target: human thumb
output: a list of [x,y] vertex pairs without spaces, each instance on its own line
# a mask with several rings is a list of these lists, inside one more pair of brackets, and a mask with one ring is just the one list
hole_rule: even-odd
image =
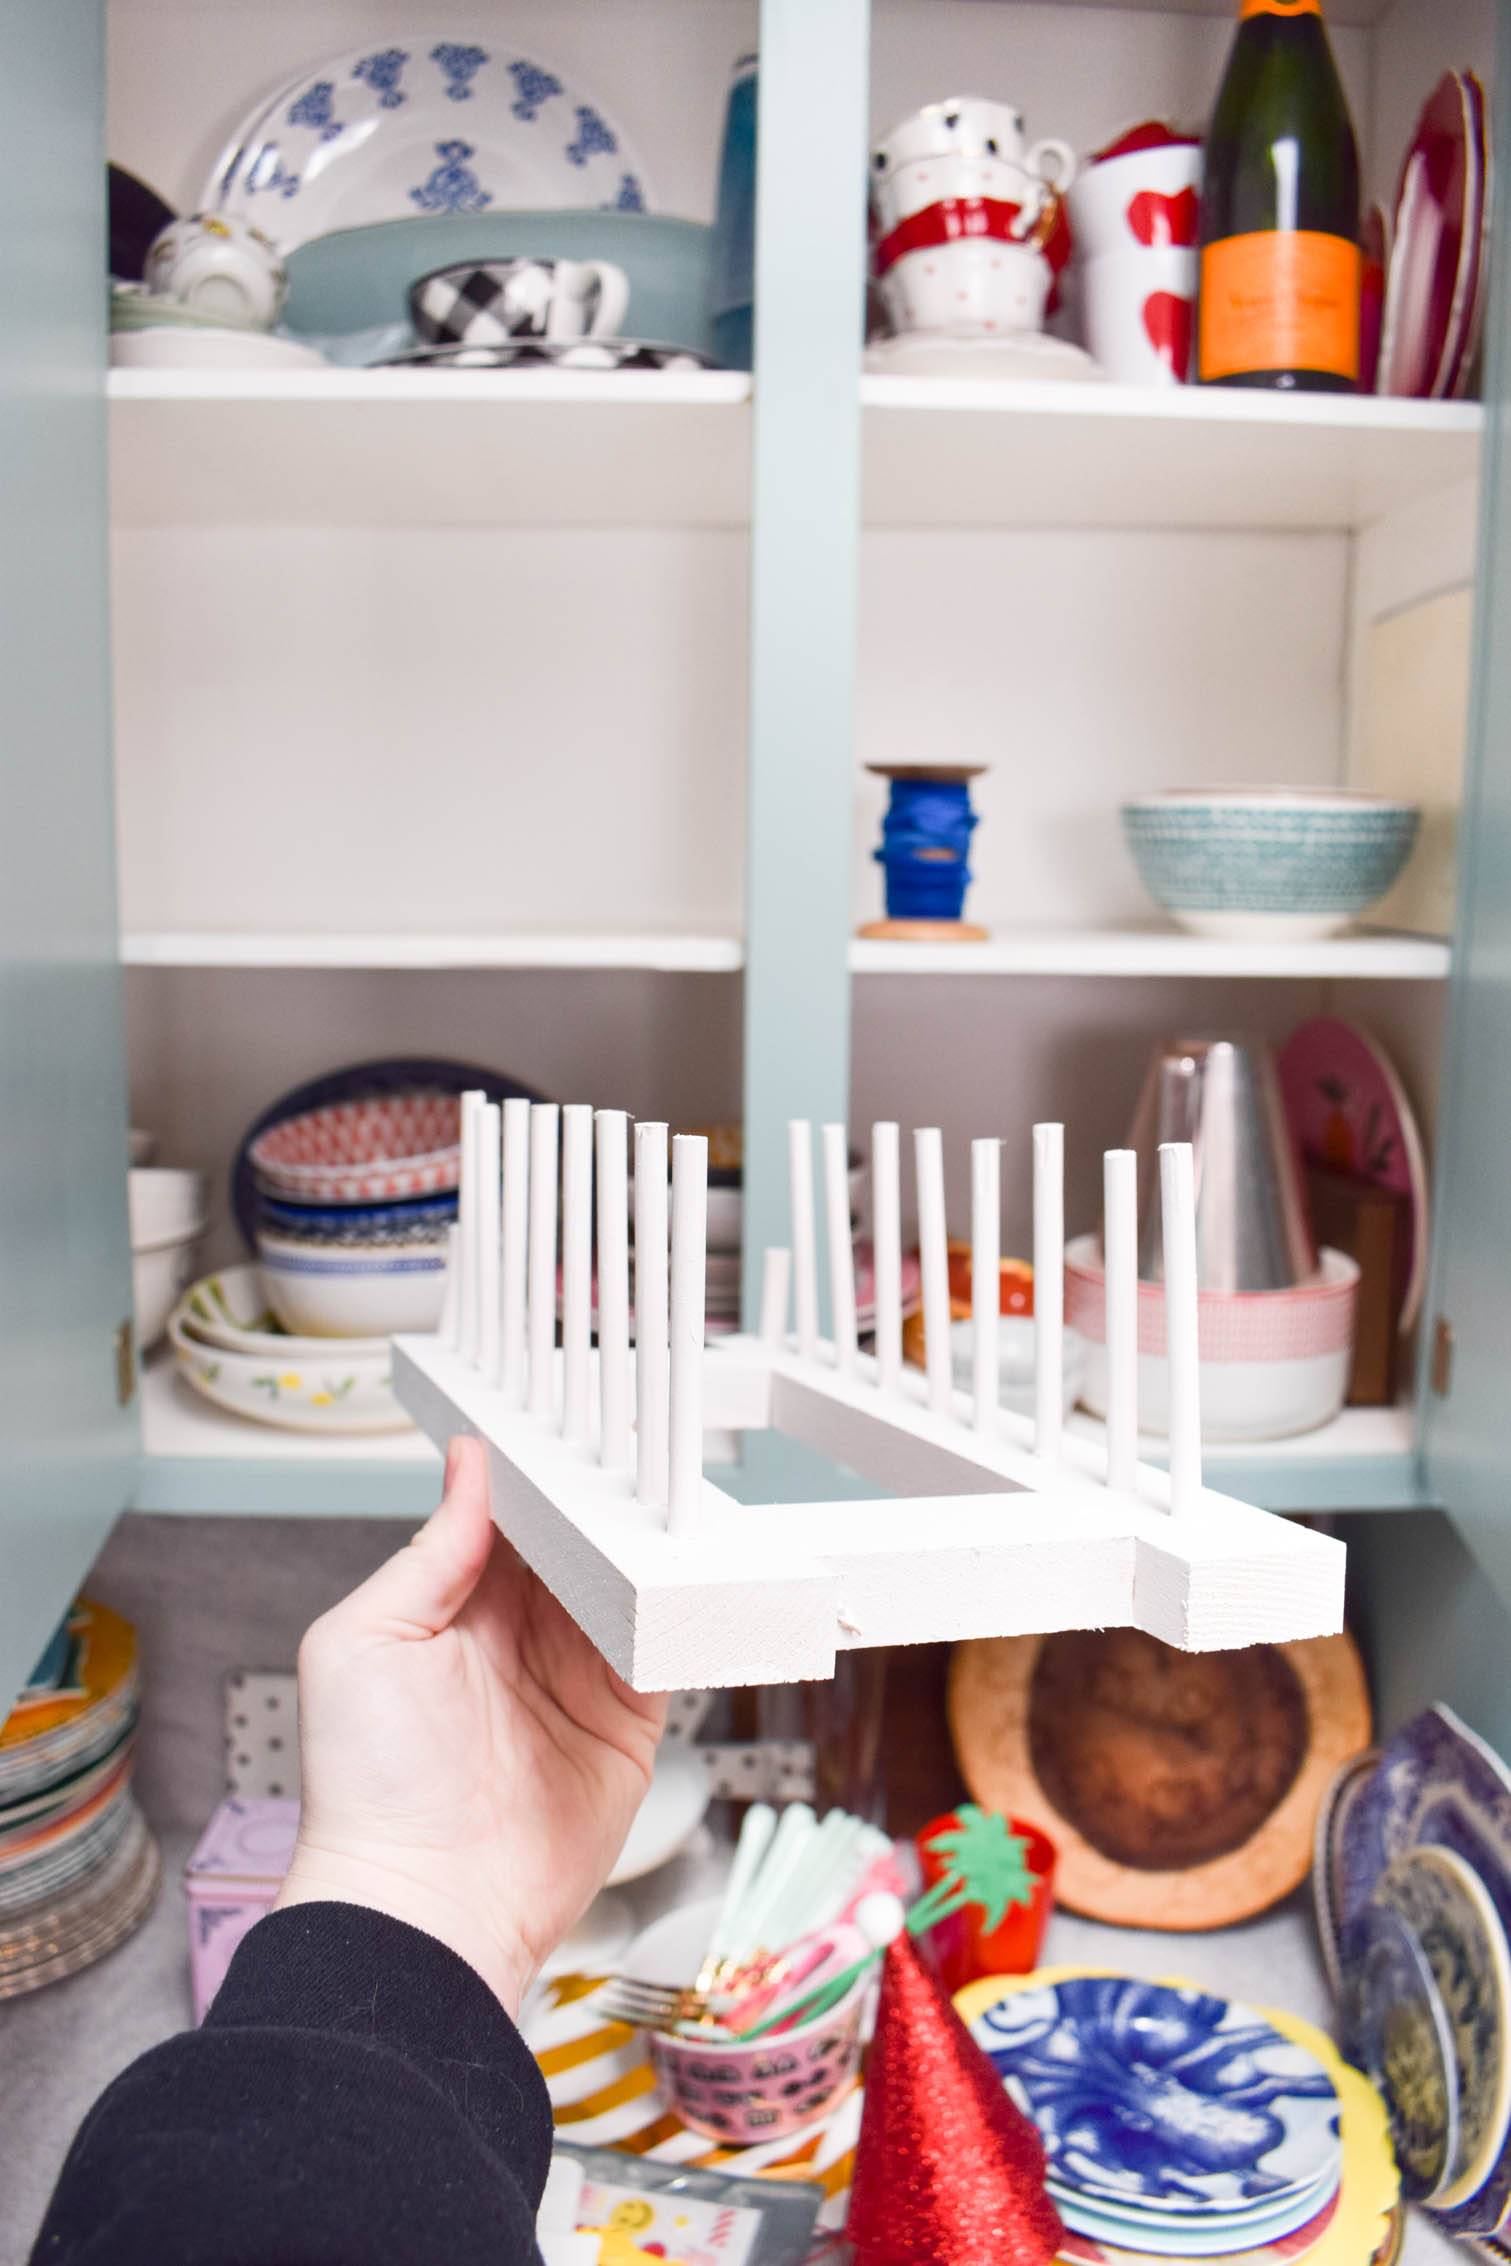
[[451,1623],[472,1594],[490,1557],[495,1537],[490,1509],[487,1452],[478,1440],[461,1436],[452,1441],[447,1455],[443,1501],[418,1533],[337,1608],[354,1635],[357,1629],[389,1635],[434,1636]]

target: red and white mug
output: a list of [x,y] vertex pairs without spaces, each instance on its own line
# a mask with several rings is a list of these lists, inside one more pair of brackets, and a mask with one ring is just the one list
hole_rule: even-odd
[[1154,122],[1132,129],[1090,162],[1078,176],[1068,196],[1080,273],[1082,319],[1089,350],[1108,375],[1122,382],[1153,385],[1185,382],[1193,343],[1198,271],[1202,153],[1199,143]]

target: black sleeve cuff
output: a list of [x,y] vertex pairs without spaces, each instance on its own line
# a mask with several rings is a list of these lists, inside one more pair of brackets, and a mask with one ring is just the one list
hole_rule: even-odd
[[509,2159],[534,2205],[543,2189],[551,2151],[552,2120],[546,2085],[521,2035],[488,1986],[468,1963],[428,1933],[362,1906],[316,1901],[273,1912],[251,1929],[238,1948],[205,2020],[205,2031],[243,2028],[318,2031],[392,2049],[439,2087],[484,2143]]

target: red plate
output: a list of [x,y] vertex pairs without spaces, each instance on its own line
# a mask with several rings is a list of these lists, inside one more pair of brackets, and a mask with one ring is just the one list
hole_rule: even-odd
[[1468,72],[1461,75],[1467,92],[1475,145],[1479,156],[1479,224],[1473,238],[1469,303],[1460,350],[1447,376],[1446,395],[1455,398],[1466,396],[1477,364],[1483,332],[1491,270],[1490,229],[1493,206],[1493,159],[1490,122],[1485,90],[1476,74]]
[[1378,380],[1380,393],[1424,398],[1435,394],[1461,353],[1471,313],[1471,286],[1482,220],[1481,165],[1468,88],[1458,74],[1449,72],[1438,82],[1422,111],[1404,162],[1397,197]]

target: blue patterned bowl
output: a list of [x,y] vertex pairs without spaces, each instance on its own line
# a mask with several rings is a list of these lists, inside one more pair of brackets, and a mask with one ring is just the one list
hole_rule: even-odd
[[1420,818],[1418,806],[1340,790],[1176,790],[1126,803],[1121,814],[1126,838],[1141,879],[1155,901],[1187,929],[1214,937],[1316,938],[1338,930],[1381,898],[1397,879],[1415,840]]

